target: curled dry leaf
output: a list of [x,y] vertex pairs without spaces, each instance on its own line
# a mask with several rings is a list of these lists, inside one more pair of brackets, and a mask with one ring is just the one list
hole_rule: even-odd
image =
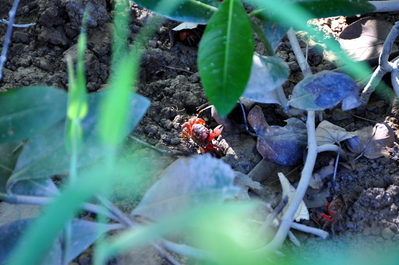
[[395,141],[393,129],[389,125],[385,123],[378,123],[373,127],[369,126],[361,129],[355,132],[356,136],[345,141],[349,149],[353,152],[358,154],[362,154],[366,157],[370,159],[374,159],[389,154],[387,149],[393,146]]
[[[288,195],[288,205],[290,205],[295,196],[296,190],[289,182],[287,178],[285,177],[283,173],[279,172],[278,175],[280,182],[282,186],[283,194],[283,198]],[[305,220],[309,220],[309,213],[304,201],[301,201],[301,202],[293,218],[295,221],[299,221],[303,219]],[[283,214],[286,212],[287,208],[286,206],[281,213]]]
[[257,144],[257,150],[264,158],[277,164],[285,166],[291,166],[299,164],[303,158],[303,153],[307,145],[307,132],[306,125],[300,120],[295,118],[291,118],[286,121],[287,125],[283,127],[277,126],[269,126],[264,116],[262,110],[259,106],[255,106],[248,114],[248,121],[255,131],[258,137]]

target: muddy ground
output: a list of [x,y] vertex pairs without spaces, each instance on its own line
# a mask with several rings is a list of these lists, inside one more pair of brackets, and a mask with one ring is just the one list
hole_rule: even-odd
[[[112,4],[106,0],[79,1],[75,0],[37,0],[33,1],[21,0],[16,19],[17,24],[37,23],[29,28],[15,28],[8,54],[8,59],[3,70],[4,78],[0,82],[0,92],[24,86],[44,85],[67,89],[67,77],[65,57],[68,53],[74,57],[84,3],[88,3],[93,12],[88,24],[88,49],[86,53],[86,72],[89,92],[104,89],[108,78],[111,54]],[[301,233],[296,233],[302,247],[295,247],[288,239],[281,252],[288,253],[294,248],[294,257],[300,256],[305,261],[315,260],[331,263],[329,255],[340,253],[354,254],[369,248],[389,252],[387,245],[392,246],[399,244],[399,175],[396,148],[386,156],[374,159],[353,156],[339,166],[334,195],[329,188],[325,197],[341,196],[347,205],[339,224],[334,225],[334,235],[327,240],[319,240],[313,236]],[[169,31],[179,23],[167,20],[154,37],[150,41],[146,52],[142,59],[138,92],[151,100],[151,107],[132,135],[159,149],[166,150],[176,155],[186,155],[197,153],[198,149],[193,143],[181,140],[181,125],[189,119],[197,114],[199,109],[207,104],[207,100],[202,89],[196,61],[197,57],[197,48],[178,43],[171,48]],[[217,141],[220,146],[225,149],[226,154],[222,159],[231,165],[233,169],[245,173],[250,172],[262,159],[256,148],[256,139],[245,131],[241,112],[237,109],[230,117],[236,124],[233,130],[225,131]],[[359,117],[355,111],[344,113],[338,109],[326,111],[323,115],[325,119],[350,131],[354,131],[367,126],[374,126],[376,122],[388,121],[395,130],[397,118],[391,111],[389,103],[385,97],[374,94],[371,99],[367,110]],[[289,43],[286,39],[277,49],[277,54],[287,62],[291,71],[290,77],[284,87],[289,95],[293,87],[302,77]],[[336,68],[320,45],[309,46],[309,60],[313,72]],[[151,13],[133,5],[132,9],[129,40],[133,40]],[[284,125],[283,121],[287,117],[278,105],[262,105],[268,123],[272,125]],[[333,34],[338,33],[348,24],[346,18],[323,20],[318,25]],[[323,203],[319,203],[310,209],[312,220],[305,223],[317,227],[323,226],[317,220],[317,215],[323,211]],[[12,0],[3,0],[0,6],[0,18],[8,18],[8,12],[12,4]],[[202,116],[210,128],[216,128],[217,124],[206,111]],[[318,161],[318,168],[328,165],[335,156],[327,155]],[[165,165],[171,162],[176,156],[161,154],[156,156]],[[295,183],[301,169],[301,165],[292,171],[289,178]],[[263,185],[276,187],[279,183],[271,178],[262,181]],[[4,41],[6,25],[0,23],[0,44]],[[86,265],[87,259],[85,255],[75,261]],[[155,154],[141,145],[142,152],[148,152],[154,160]],[[130,210],[134,205],[120,204],[126,211]],[[263,48],[260,43],[256,48],[258,53],[263,54]],[[291,264],[295,263],[299,259],[293,258]],[[397,14],[390,14],[390,19],[394,18]],[[306,43],[301,41],[302,47],[306,48]],[[293,256],[288,256],[280,259],[286,260]],[[332,186],[326,181],[326,187]]]

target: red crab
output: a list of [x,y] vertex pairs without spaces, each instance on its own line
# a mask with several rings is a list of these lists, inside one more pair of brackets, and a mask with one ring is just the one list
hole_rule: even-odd
[[217,126],[214,130],[210,130],[205,127],[205,121],[197,116],[202,112],[202,111],[194,118],[190,119],[182,125],[182,136],[184,140],[188,140],[190,138],[198,145],[201,153],[205,153],[209,152],[214,155],[218,157],[222,157],[222,149],[218,146],[212,143],[212,141],[221,134],[223,129],[221,125]]
[[343,221],[343,216],[346,210],[346,206],[342,196],[337,196],[339,197],[334,197],[333,200],[325,205],[325,213],[320,213],[317,218],[317,221],[322,225],[322,229],[325,230],[329,229],[334,233],[337,229],[337,228],[341,228],[340,226],[342,219]]
[[194,47],[198,46],[198,44],[204,31],[205,26],[204,25],[200,25],[193,23],[192,23],[185,22],[180,24],[176,27],[171,30],[170,31],[170,36],[171,46],[172,48],[175,44],[177,40],[189,46]]

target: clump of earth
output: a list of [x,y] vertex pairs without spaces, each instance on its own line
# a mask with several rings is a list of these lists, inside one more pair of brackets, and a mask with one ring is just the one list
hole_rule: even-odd
[[[112,33],[112,1],[104,0],[56,0],[52,1],[42,0],[29,1],[22,0],[19,6],[15,24],[37,23],[27,28],[15,28],[8,53],[8,58],[3,71],[3,78],[0,82],[0,92],[26,86],[45,85],[67,90],[68,80],[65,57],[69,55],[76,58],[76,47],[84,6],[88,5],[93,13],[88,23],[88,47],[85,58],[88,91],[92,92],[105,89],[110,72]],[[339,230],[326,240],[320,240],[311,235],[295,232],[302,246],[296,247],[288,239],[280,252],[292,253],[292,257],[301,256],[307,260],[320,258],[320,262],[330,263],[328,256],[339,251],[346,253],[362,253],[362,249],[373,248],[388,252],[388,246],[397,246],[399,239],[399,178],[397,149],[393,148],[391,153],[386,156],[374,159],[363,157],[356,159],[356,167],[349,169],[343,166],[339,166],[336,178],[335,193],[330,196],[342,196],[347,207]],[[180,23],[167,19],[156,34],[149,42],[142,60],[137,92],[151,100],[151,106],[132,135],[157,149],[166,151],[170,154],[159,153],[139,144],[141,152],[149,154],[149,159],[158,159],[164,167],[178,156],[198,153],[198,146],[191,142],[182,140],[181,125],[189,119],[197,115],[198,111],[207,106],[208,102],[202,87],[197,65],[197,47],[191,47],[179,42],[171,47],[169,31]],[[225,130],[217,140],[218,144],[225,150],[226,155],[222,159],[235,170],[247,174],[263,159],[256,149],[256,138],[246,132],[241,110],[238,106],[229,117],[236,125],[233,130]],[[396,133],[397,117],[392,113],[390,103],[383,95],[373,94],[368,107],[360,118],[355,111],[343,112],[337,109],[326,111],[323,118],[349,131],[353,131],[388,120]],[[296,84],[303,78],[288,40],[284,39],[277,49],[276,54],[287,62],[292,73],[283,88],[289,93]],[[308,59],[314,73],[335,68],[335,64],[320,44],[311,44],[308,48]],[[129,40],[133,40],[152,13],[132,4]],[[289,118],[278,105],[261,105],[268,123],[272,125],[285,125],[284,120]],[[319,24],[331,31],[332,35],[341,31],[348,25],[346,18],[341,17],[321,20]],[[316,220],[318,214],[323,211],[323,206],[310,209],[312,219],[305,224],[320,227]],[[0,18],[7,18],[13,0],[4,0],[0,8]],[[206,121],[208,127],[212,129],[218,125],[207,110],[200,116]],[[263,185],[277,187],[279,183],[268,178],[261,180]],[[0,23],[0,44],[4,41],[6,25]],[[295,183],[301,169],[301,165],[295,169],[290,180]],[[134,203],[119,202],[126,211],[134,207]],[[264,53],[263,46],[257,45],[256,49],[259,54]],[[307,43],[304,38],[300,43],[305,52]],[[85,258],[80,257],[75,263],[84,264]],[[321,168],[327,162],[319,160],[318,163]]]

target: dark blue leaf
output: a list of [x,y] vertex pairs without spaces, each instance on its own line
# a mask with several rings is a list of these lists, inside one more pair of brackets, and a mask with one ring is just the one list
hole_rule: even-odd
[[332,108],[342,101],[342,109],[345,111],[358,107],[361,103],[359,96],[359,87],[348,75],[329,71],[322,71],[303,80],[295,86],[290,102],[290,105],[299,109],[319,111]]

